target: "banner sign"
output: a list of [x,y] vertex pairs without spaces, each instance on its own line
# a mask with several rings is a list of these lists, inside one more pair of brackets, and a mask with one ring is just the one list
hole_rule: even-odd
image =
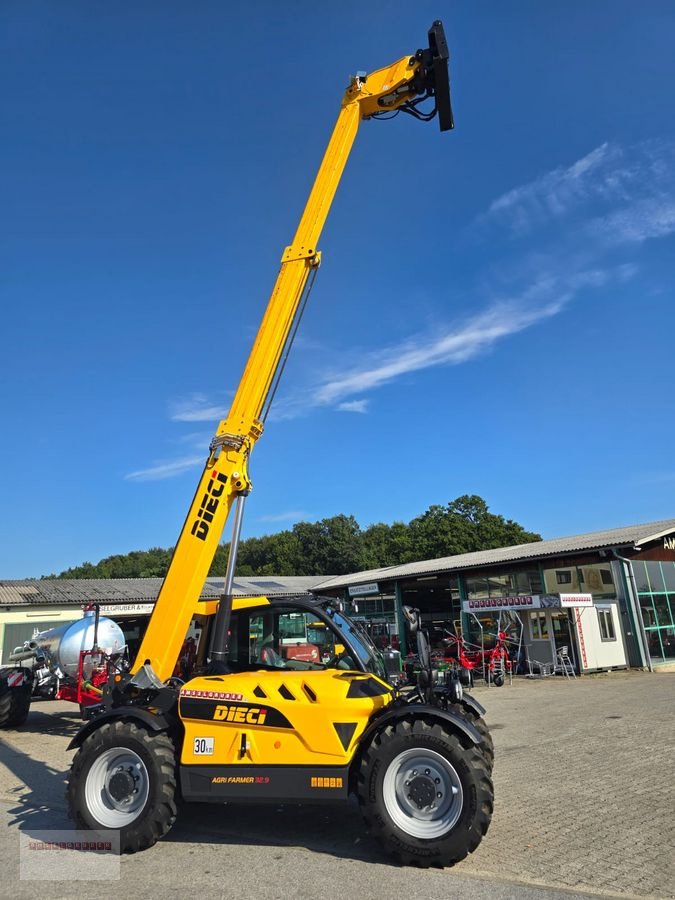
[[101,615],[109,616],[130,615],[142,614],[143,615],[150,615],[154,608],[154,603],[122,603],[120,604],[100,604],[100,611]]
[[593,598],[591,593],[579,593],[575,594],[561,593],[560,596],[561,606],[565,608],[568,607],[593,607]]
[[462,601],[462,608],[464,612],[474,613],[479,612],[498,612],[508,610],[525,610],[530,609],[588,607],[593,606],[593,596],[589,593],[578,593],[576,594],[553,594],[507,597],[495,597]]
[[538,595],[532,596],[500,597],[462,601],[463,612],[492,611],[499,611],[509,609],[534,609],[540,607],[540,599]]
[[348,593],[350,597],[362,596],[372,594],[380,594],[379,583],[368,583],[363,585],[351,586],[348,589]]

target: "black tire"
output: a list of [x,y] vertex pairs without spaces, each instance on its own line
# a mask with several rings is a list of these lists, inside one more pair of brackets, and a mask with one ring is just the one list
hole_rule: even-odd
[[20,686],[10,686],[7,678],[18,670],[14,668],[4,667],[0,669],[0,729],[19,727],[25,723],[29,713],[32,689],[32,683],[26,679]]
[[493,684],[497,687],[502,687],[505,682],[504,674],[499,673],[494,675],[492,679]]
[[480,749],[487,761],[490,772],[493,770],[495,753],[493,739],[485,720],[468,704],[461,703],[451,705],[450,710],[466,719],[472,725],[476,728],[481,737]]
[[424,717],[409,717],[388,725],[374,735],[361,757],[356,792],[366,824],[388,850],[404,864],[413,864],[421,867],[454,865],[478,847],[490,824],[493,810],[493,788],[488,765],[482,752],[449,730],[447,723]]
[[67,787],[67,798],[71,817],[81,829],[112,829],[120,832],[120,852],[132,853],[152,846],[170,830],[176,819],[176,764],[174,744],[166,733],[152,733],[134,722],[119,719],[104,724],[86,738],[73,761]]

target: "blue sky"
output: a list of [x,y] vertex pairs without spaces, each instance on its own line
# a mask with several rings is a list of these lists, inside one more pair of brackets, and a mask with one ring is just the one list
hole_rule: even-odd
[[0,11],[1,139],[2,397],[0,579],[39,576],[109,555],[175,543],[217,422],[225,415],[274,281],[281,252],[292,236],[333,124],[348,74],[382,66],[423,46],[433,18],[443,17],[450,46],[455,132],[405,118],[363,123],[321,241],[323,263],[272,414],[250,464],[255,487],[246,507],[245,537],[340,513],[354,514],[362,525],[408,519],[467,492],[482,495],[493,510],[549,537],[675,516],[673,342],[675,279],[675,9],[670,2],[444,2],[308,3],[137,2],[133,4],[45,3],[6,2]]

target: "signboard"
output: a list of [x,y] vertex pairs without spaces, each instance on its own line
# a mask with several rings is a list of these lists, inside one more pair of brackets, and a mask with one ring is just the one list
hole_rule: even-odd
[[532,596],[499,597],[471,600],[463,600],[462,607],[464,612],[493,611],[500,611],[509,609],[516,610],[540,608],[540,599],[538,595]]
[[113,617],[121,615],[150,615],[154,607],[154,603],[122,603],[120,604],[100,604],[100,611],[101,615]]
[[663,539],[663,548],[669,550],[675,550],[675,536],[665,536]]
[[367,583],[362,585],[350,586],[348,589],[348,593],[350,597],[354,597],[380,593],[379,584],[377,583]]
[[560,598],[561,607],[565,608],[570,607],[593,607],[593,598],[591,593],[579,593],[575,594],[561,593]]
[[507,597],[496,597],[472,600],[463,600],[462,605],[463,611],[468,613],[487,612],[498,612],[506,610],[525,610],[529,609],[587,607],[593,606],[593,599],[590,593],[553,594]]

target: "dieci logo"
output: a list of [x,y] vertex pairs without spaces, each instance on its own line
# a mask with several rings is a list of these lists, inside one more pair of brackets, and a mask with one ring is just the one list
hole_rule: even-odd
[[206,493],[203,495],[196,519],[192,526],[191,534],[204,541],[208,535],[210,523],[212,522],[220,502],[220,498],[224,492],[227,476],[214,471],[211,476],[211,480],[207,487]]
[[219,704],[216,707],[213,718],[215,720],[256,725],[263,725],[267,715],[267,709],[251,707]]

